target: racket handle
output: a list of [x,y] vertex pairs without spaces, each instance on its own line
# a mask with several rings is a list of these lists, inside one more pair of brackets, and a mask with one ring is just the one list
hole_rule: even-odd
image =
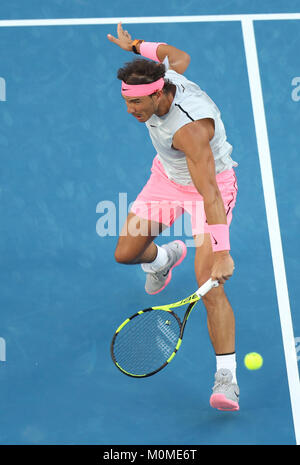
[[196,294],[200,297],[204,296],[206,293],[210,291],[213,287],[217,287],[219,284],[219,282],[215,280],[210,279],[200,287],[196,292]]

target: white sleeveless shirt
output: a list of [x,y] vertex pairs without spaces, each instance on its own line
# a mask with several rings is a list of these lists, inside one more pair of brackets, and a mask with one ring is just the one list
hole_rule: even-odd
[[159,158],[169,179],[179,184],[184,185],[193,184],[187,164],[185,154],[178,150],[172,149],[173,136],[181,127],[191,122],[205,118],[213,118],[215,125],[215,131],[213,139],[210,142],[211,149],[215,160],[215,168],[217,174],[239,165],[231,159],[232,147],[227,141],[226,134],[219,109],[206,93],[196,84],[182,75],[177,73],[173,70],[167,70],[165,77],[171,81],[176,87],[176,92],[169,111],[166,115],[160,116],[154,115],[145,123],[149,131],[150,136]]

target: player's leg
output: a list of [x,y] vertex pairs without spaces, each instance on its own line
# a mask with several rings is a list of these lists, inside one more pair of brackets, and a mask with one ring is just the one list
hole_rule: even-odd
[[120,234],[115,252],[115,258],[118,263],[128,264],[151,263],[157,258],[158,246],[153,242],[156,236],[160,234],[166,226],[160,223],[139,217],[132,212],[130,212]]
[[[229,354],[235,352],[235,320],[233,310],[224,291],[224,285],[221,284],[206,294],[202,299],[207,311],[207,324],[210,338],[216,354]],[[195,236],[196,249],[195,256],[195,271],[197,282],[199,287],[203,284],[210,278],[213,262],[213,253],[209,234]]]
[[141,264],[143,270],[146,274],[146,278],[145,289],[148,294],[155,294],[163,290],[170,283],[173,268],[181,263],[186,255],[186,245],[181,241],[176,240],[160,246],[156,245],[154,242],[155,237],[161,233],[168,225],[141,217],[132,212],[130,212],[124,225],[121,232],[115,252],[115,258],[118,263],[129,264]]
[[[215,375],[215,383],[210,401],[212,407],[222,410],[238,410],[239,392],[236,377],[235,342],[235,317],[231,306],[224,290],[224,285],[220,285],[214,288],[202,297],[207,313],[207,324],[210,338],[215,351],[217,364],[217,371]],[[211,239],[209,234],[195,237],[196,248],[195,261],[195,271],[198,284],[199,287],[210,278],[213,261],[213,253],[211,243]]]
[[[204,296],[203,299],[207,314],[207,324],[210,338],[216,354],[217,372],[215,376],[215,383],[210,401],[212,406],[220,409],[237,410],[239,390],[237,385],[236,376],[235,331],[235,319],[233,310],[224,290],[224,285],[219,285]],[[201,205],[197,205],[196,216],[192,210],[192,225],[196,247],[195,260],[195,271],[198,284],[200,286],[210,278],[214,259],[210,235],[207,230],[206,220],[204,210]],[[222,197],[227,218],[227,224],[230,225],[232,218],[232,212],[235,205],[237,193],[237,182],[234,170],[227,170],[217,175],[217,182]],[[199,212],[200,217],[199,226],[196,220]],[[204,220],[204,225],[202,222],[202,217]]]
[[173,268],[181,263],[186,254],[186,245],[181,241],[175,241],[159,246],[154,243],[155,237],[161,233],[168,225],[140,217],[131,212],[128,216],[126,221],[122,229],[115,252],[115,258],[118,263],[129,264],[141,264],[143,270],[146,274],[146,280],[145,289],[148,294],[156,294],[165,288],[171,280]]

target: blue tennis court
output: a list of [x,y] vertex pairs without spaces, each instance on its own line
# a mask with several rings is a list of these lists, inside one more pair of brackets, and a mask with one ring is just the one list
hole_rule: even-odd
[[[0,294],[0,444],[156,444],[167,445],[278,444],[291,445],[300,443],[300,396],[299,373],[300,345],[300,291],[298,283],[299,257],[300,188],[299,183],[300,59],[298,47],[300,32],[300,9],[298,1],[265,3],[251,2],[251,10],[240,1],[224,2],[213,7],[207,2],[152,2],[152,7],[133,1],[127,6],[119,0],[110,5],[91,0],[85,5],[80,1],[36,1],[2,0],[0,16],[0,212],[1,289]],[[208,406],[215,370],[215,355],[208,336],[204,305],[200,302],[189,319],[182,348],[170,366],[153,377],[138,380],[125,376],[116,369],[110,358],[110,344],[114,331],[127,316],[143,308],[175,301],[191,294],[197,287],[194,271],[194,247],[188,247],[188,256],[176,271],[170,284],[161,294],[150,296],[144,292],[144,275],[139,266],[123,266],[114,261],[114,252],[124,214],[147,180],[155,152],[145,127],[130,118],[120,94],[120,82],[116,77],[118,68],[134,57],[106,40],[107,33],[115,34],[118,21],[122,19],[132,36],[168,43],[190,53],[191,63],[185,75],[200,85],[220,108],[235,161],[239,190],[231,228],[231,252],[237,270],[225,287],[236,316],[237,379],[241,390],[240,412],[218,412]],[[253,351],[261,353],[265,361],[262,370],[248,371],[242,362],[245,354]],[[192,239],[188,225],[180,237],[184,242]],[[156,243],[162,244],[172,239],[160,235]],[[170,237],[178,236],[171,228]]]

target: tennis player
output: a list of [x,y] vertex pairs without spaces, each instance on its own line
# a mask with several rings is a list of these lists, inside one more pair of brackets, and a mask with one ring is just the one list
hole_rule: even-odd
[[187,252],[186,243],[178,240],[159,246],[154,243],[155,237],[172,224],[186,210],[191,216],[192,231],[195,242],[195,273],[199,287],[210,278],[219,281],[220,285],[206,294],[203,299],[207,312],[208,331],[215,351],[217,368],[210,405],[221,410],[239,410],[239,390],[236,377],[235,324],[234,313],[224,291],[224,283],[233,275],[234,263],[230,253],[229,228],[237,194],[237,182],[234,168],[238,164],[231,159],[232,147],[228,142],[219,109],[200,87],[183,76],[190,62],[190,55],[168,44],[149,42],[137,39],[132,40],[131,35],[118,23],[117,37],[108,34],[108,39],[123,49],[141,56],[127,64],[117,72],[121,82],[121,93],[129,114],[147,126],[154,147],[157,153],[153,161],[150,178],[134,203],[119,238],[115,253],[116,262],[126,264],[140,264],[146,275],[145,291],[150,294],[161,292],[171,280],[172,270],[183,261]]

